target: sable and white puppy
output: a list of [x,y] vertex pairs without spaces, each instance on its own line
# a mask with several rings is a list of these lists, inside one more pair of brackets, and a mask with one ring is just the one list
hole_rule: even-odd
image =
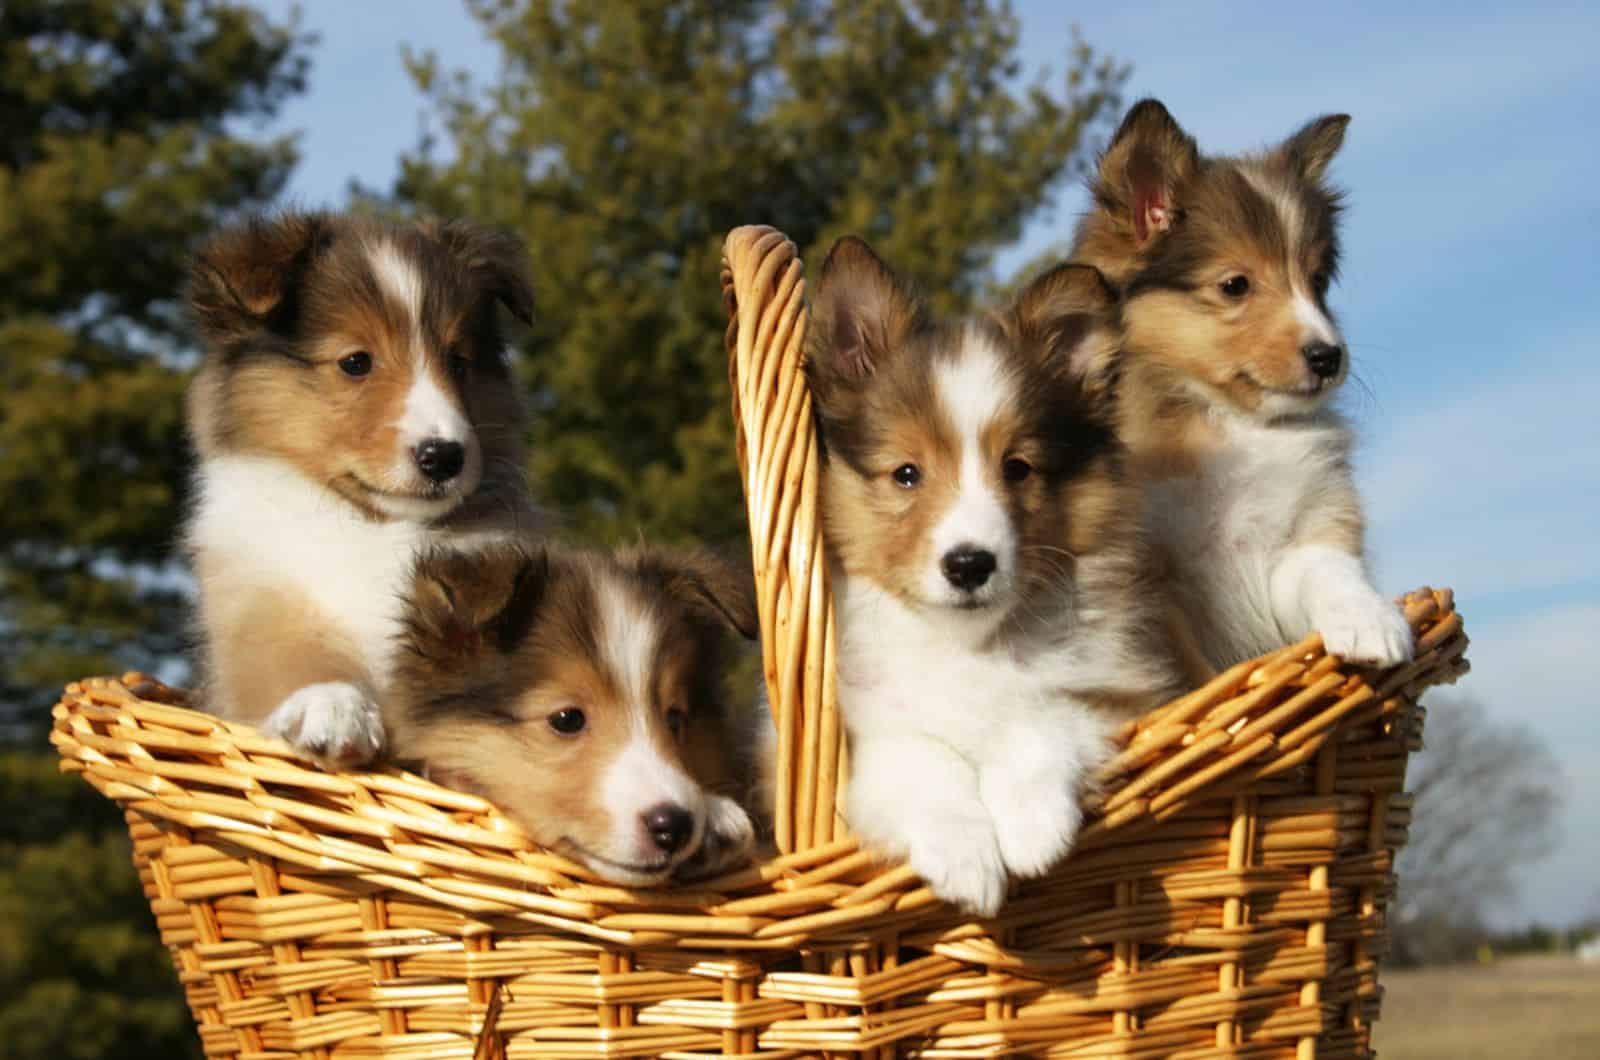
[[471,552],[433,550],[419,561],[408,597],[392,685],[385,699],[385,718],[395,758],[423,762],[433,779],[482,794],[520,822],[536,842],[581,861],[605,879],[634,886],[712,874],[750,857],[754,835],[751,819],[738,800],[749,790],[742,736],[753,728],[732,715],[724,690],[731,634],[755,638],[755,591],[748,576],[704,553],[648,549],[617,553],[565,551],[505,544]]
[[1065,265],[1038,279],[1011,307],[988,317],[938,323],[863,242],[849,237],[833,247],[816,286],[807,364],[825,459],[820,498],[838,608],[838,695],[850,741],[851,765],[845,813],[853,832],[887,855],[906,858],[939,896],[979,914],[993,914],[1003,901],[1009,876],[1040,875],[1067,852],[1080,824],[1085,781],[1109,753],[1113,716],[1160,703],[1178,687],[1142,577],[1136,492],[1123,481],[1108,372],[1116,348],[1111,297],[1095,270]]
[[1412,657],[1412,634],[1400,610],[1372,586],[1364,560],[1364,522],[1350,467],[1351,431],[1328,403],[1349,374],[1350,355],[1327,305],[1328,288],[1337,272],[1339,195],[1324,180],[1349,120],[1344,114],[1318,118],[1269,151],[1237,157],[1206,157],[1160,103],[1149,99],[1132,108],[1099,164],[1094,207],[1080,228],[1073,259],[1095,265],[1121,290],[1125,349],[1120,382],[1121,428],[1188,641],[1188,668],[1194,678],[1320,631],[1329,651],[1357,662],[1388,666]]
[[496,315],[501,304],[525,322],[532,312],[521,243],[509,236],[461,222],[398,224],[318,212],[252,218],[211,238],[195,258],[188,298],[205,353],[189,395],[188,421],[199,461],[185,541],[199,585],[204,702],[214,712],[258,725],[326,761],[355,764],[376,756],[385,742],[377,705],[386,684],[404,587],[417,549],[446,541],[467,545],[527,530],[532,516],[521,469],[522,413]]

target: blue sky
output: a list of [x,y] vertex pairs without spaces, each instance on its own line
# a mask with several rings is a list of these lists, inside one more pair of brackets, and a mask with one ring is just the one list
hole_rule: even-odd
[[[1126,97],[1159,96],[1208,152],[1235,151],[1277,140],[1314,115],[1343,110],[1354,118],[1333,175],[1350,193],[1343,278],[1332,297],[1366,389],[1351,387],[1348,406],[1362,432],[1360,480],[1367,498],[1380,584],[1396,592],[1425,583],[1454,585],[1473,638],[1474,673],[1459,689],[1484,699],[1496,714],[1537,728],[1558,754],[1569,790],[1559,851],[1524,877],[1521,895],[1506,917],[1564,920],[1600,910],[1600,652],[1592,642],[1600,626],[1600,272],[1594,245],[1600,226],[1596,115],[1600,108],[1600,16],[1582,5],[1177,3],[1077,6],[1021,2],[1027,65],[1060,69],[1075,21],[1091,44],[1134,65]],[[433,48],[446,65],[492,77],[499,57],[456,4],[323,0],[306,6],[305,24],[320,34],[309,93],[287,107],[273,128],[302,130],[303,158],[290,192],[306,205],[340,204],[351,179],[386,187],[421,127],[421,101],[400,66],[401,44]],[[1002,272],[1067,237],[1086,197],[1074,187],[1000,259]],[[290,4],[263,0],[262,7],[281,14]]]

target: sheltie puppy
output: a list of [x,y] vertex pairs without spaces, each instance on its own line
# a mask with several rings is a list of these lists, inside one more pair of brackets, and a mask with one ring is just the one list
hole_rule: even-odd
[[1094,269],[1063,265],[1036,280],[1010,307],[985,317],[940,323],[860,239],[836,243],[820,273],[808,336],[808,369],[824,456],[820,503],[838,610],[838,695],[852,753],[845,812],[851,830],[881,853],[908,860],[938,896],[980,915],[992,915],[1003,902],[1009,878],[1041,875],[1067,852],[1080,824],[1086,779],[1108,757],[1113,718],[1163,702],[1178,686],[1144,579],[1136,493],[1123,479],[1109,375],[1116,347],[1111,295]]
[[1148,99],[1132,108],[1098,165],[1093,208],[1080,226],[1073,259],[1099,267],[1120,291],[1123,338],[1119,432],[1130,453],[1130,469],[1142,485],[1153,535],[1187,639],[1183,646],[1192,680],[1319,631],[1328,651],[1356,662],[1388,667],[1412,657],[1412,634],[1400,610],[1372,586],[1364,559],[1364,521],[1350,466],[1351,432],[1329,403],[1349,373],[1350,357],[1326,300],[1338,267],[1340,195],[1325,182],[1326,170],[1344,138],[1347,115],[1319,117],[1271,150],[1237,157],[1206,157],[1160,103]]
[[724,692],[731,636],[756,637],[756,606],[751,579],[706,553],[648,549],[610,554],[501,544],[470,552],[433,550],[418,561],[407,598],[391,688],[385,698],[385,720],[396,759],[421,762],[435,781],[483,795],[524,826],[533,841],[580,861],[606,880],[633,885],[714,874],[749,857],[755,832],[740,799],[749,789],[750,757],[739,741],[752,728],[734,717]]
[[468,545],[527,531],[532,515],[522,473],[522,414],[497,316],[500,304],[524,322],[532,312],[520,241],[462,222],[399,224],[320,212],[254,218],[213,237],[196,255],[187,300],[205,351],[188,396],[188,423],[199,461],[185,542],[199,586],[203,702],[213,713],[255,724],[325,762],[350,765],[374,758],[385,744],[378,704],[387,682],[402,593],[417,549],[446,542]]

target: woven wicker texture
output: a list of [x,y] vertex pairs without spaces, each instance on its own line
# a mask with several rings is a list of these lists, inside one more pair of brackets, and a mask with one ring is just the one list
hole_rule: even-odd
[[833,808],[846,763],[831,691],[832,614],[815,514],[817,459],[799,353],[804,321],[802,272],[793,245],[770,228],[742,228],[729,236],[723,281],[733,319],[728,335],[764,628],[765,668],[782,738],[780,857],[691,889],[634,891],[605,884],[581,866],[537,849],[483,801],[399,772],[327,774],[250,729],[170,704],[177,697],[136,675],[74,683],[56,708],[53,738],[64,763],[125,809],[142,878],[164,941],[171,948],[207,1053],[214,1057],[412,1057],[793,1056],[1356,1057],[1368,1055],[1394,857],[1410,825],[1404,763],[1420,738],[1422,689],[1464,673],[1466,640],[1448,592],[1419,591],[1405,602],[1419,642],[1416,662],[1381,674],[1342,668],[1313,638],[1233,670],[1126,728],[1126,748],[1106,771],[1106,803],[1071,858],[1046,878],[1019,885],[999,918],[972,922],[935,900],[907,869],[879,865],[850,839]]

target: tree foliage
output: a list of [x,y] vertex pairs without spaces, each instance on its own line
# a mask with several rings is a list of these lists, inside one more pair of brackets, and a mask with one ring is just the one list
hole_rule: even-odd
[[243,121],[270,116],[285,96],[304,87],[304,44],[293,27],[272,24],[244,4],[207,0],[7,0],[0,7],[0,494],[0,701],[14,726],[23,704],[31,721],[64,679],[121,665],[149,665],[179,649],[180,603],[172,578],[159,576],[172,555],[186,455],[182,438],[183,332],[176,301],[188,245],[223,216],[271,200],[281,189],[295,156],[291,139],[253,140],[236,133]]
[[170,957],[154,931],[147,902],[131,866],[126,828],[114,807],[77,777],[59,774],[52,756],[18,752],[0,755],[0,1037],[6,1056],[18,1060],[100,1060],[199,1056],[198,1044],[189,1014],[178,996]]
[[[5,0],[0,5],[0,498],[0,738],[37,740],[61,683],[84,674],[157,663],[178,653],[183,622],[179,580],[170,571],[185,472],[180,403],[188,361],[177,299],[189,244],[222,218],[276,197],[295,158],[292,140],[241,136],[245,122],[270,116],[283,99],[303,86],[305,43],[294,26],[273,24],[244,4],[206,0]],[[54,755],[38,750],[0,755],[0,1053],[17,1060],[198,1056],[194,1031],[131,864],[126,831],[116,809],[75,777],[57,775]]]
[[1007,8],[965,0],[648,0],[627,4],[573,4],[550,0],[469,0],[468,7],[502,51],[500,76],[485,86],[444,70],[431,54],[411,59],[411,72],[428,94],[436,132],[406,159],[393,197],[407,207],[497,221],[524,235],[532,247],[539,320],[524,364],[537,409],[532,466],[537,491],[583,537],[733,540],[743,526],[721,337],[725,319],[716,283],[721,239],[734,225],[766,221],[784,229],[813,264],[839,234],[861,233],[946,309],[955,309],[983,287],[996,250],[1014,240],[1080,158],[1093,125],[1113,111],[1123,71],[1078,40],[1063,40],[1057,81],[1020,82],[1017,21]]

